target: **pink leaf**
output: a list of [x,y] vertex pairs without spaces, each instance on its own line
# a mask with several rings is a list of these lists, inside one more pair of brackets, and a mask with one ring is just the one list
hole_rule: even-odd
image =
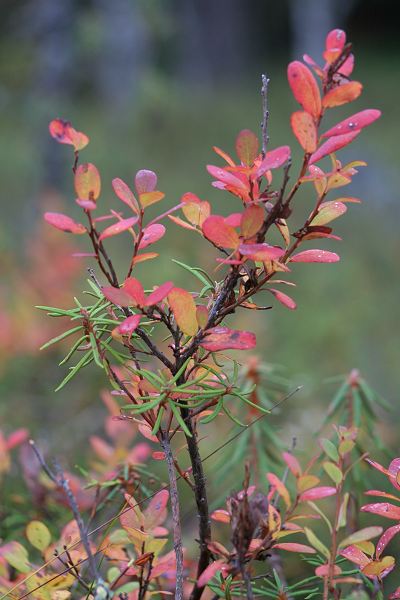
[[319,89],[316,80],[309,69],[299,61],[292,61],[288,67],[288,80],[294,96],[297,101],[301,104],[305,111],[312,115],[315,120],[319,118],[321,111],[321,101]]
[[323,138],[327,138],[351,132],[360,130],[368,126],[378,119],[381,115],[381,111],[374,109],[366,109],[355,114],[342,121],[330,129],[322,135]]
[[316,550],[310,546],[298,543],[290,542],[284,542],[282,543],[278,543],[273,546],[275,549],[279,549],[288,551],[293,552],[313,554],[316,553]]
[[123,289],[110,286],[104,286],[101,290],[106,299],[112,303],[118,306],[127,307],[133,304],[133,301],[129,294],[126,293]]
[[400,532],[400,524],[391,527],[386,530],[382,535],[378,541],[376,547],[376,558],[379,559],[383,551],[396,534]]
[[130,304],[134,304],[138,306],[144,306],[146,301],[143,287],[140,281],[133,277],[129,277],[124,283],[123,290],[130,296],[131,300]]
[[327,34],[326,41],[325,51],[323,54],[324,59],[329,63],[331,63],[339,57],[344,47],[346,40],[346,36],[345,32],[339,29],[334,29]]
[[214,576],[221,568],[226,562],[222,559],[213,562],[204,570],[200,576],[197,581],[197,587],[201,588],[205,586]]
[[76,234],[82,234],[86,233],[86,229],[84,225],[78,223],[68,216],[61,213],[51,212],[46,212],[44,215],[44,219],[51,225],[56,228],[62,231],[71,233]]
[[271,246],[266,243],[262,243],[258,244],[241,244],[239,247],[239,252],[244,256],[248,258],[256,261],[277,260],[285,254],[284,250],[280,248],[275,246]]
[[143,235],[139,245],[139,249],[143,249],[152,244],[158,241],[165,235],[166,229],[162,224],[154,224],[150,225],[143,230]]
[[245,350],[254,348],[256,345],[256,337],[254,333],[246,331],[232,330],[226,327],[215,327],[206,331],[206,335],[200,343],[200,346],[209,351],[214,352],[229,349],[236,349]]
[[302,471],[300,464],[296,457],[292,454],[288,452],[283,452],[282,456],[293,475],[297,477],[297,476],[301,475]]
[[309,163],[310,165],[335,152],[348,145],[359,135],[360,131],[352,132],[340,135],[336,135],[330,138],[324,143],[311,155]]
[[121,324],[115,328],[117,332],[122,335],[129,335],[133,333],[139,325],[142,316],[137,314],[130,316],[120,323]]
[[138,216],[127,218],[128,219],[123,219],[108,227],[102,232],[99,238],[100,242],[101,241],[106,238],[117,235],[129,229],[135,225],[138,221]]
[[234,228],[225,222],[224,217],[217,215],[212,215],[205,220],[202,226],[203,235],[209,240],[216,245],[225,248],[235,249],[239,246],[240,240],[238,235]]
[[251,130],[245,129],[240,132],[237,137],[236,142],[236,151],[239,158],[244,165],[251,166],[254,162],[255,158],[257,157],[258,151],[259,142],[257,136]]
[[320,263],[331,263],[339,261],[340,257],[336,253],[328,251],[315,249],[313,250],[308,250],[298,253],[294,255],[290,258],[291,262],[300,262],[309,263],[313,262]]
[[151,530],[155,527],[161,524],[165,519],[167,515],[166,509],[168,502],[169,498],[169,494],[168,490],[160,490],[151,500],[144,512],[146,521],[145,525],[146,529]]
[[334,495],[335,495],[337,491],[336,488],[328,486],[320,486],[309,489],[301,494],[299,500],[300,502],[313,501]]
[[292,310],[296,309],[297,306],[295,302],[291,297],[280,291],[276,289],[270,288],[268,288],[268,291],[273,294],[278,301],[282,304],[288,308]]
[[10,450],[17,446],[22,444],[23,443],[28,439],[29,435],[29,434],[28,430],[24,428],[20,428],[11,433],[7,439],[6,444],[7,449]]
[[370,560],[357,546],[351,545],[340,552],[340,554],[350,561],[356,564],[362,568],[368,564],[369,564]]
[[112,186],[117,197],[128,206],[138,214],[139,211],[136,199],[133,193],[127,184],[123,180],[119,178],[112,179]]
[[369,512],[386,518],[398,520],[400,519],[400,507],[394,505],[389,503],[373,503],[362,506],[360,510],[364,512]]
[[396,459],[392,460],[390,464],[388,469],[389,473],[389,479],[392,484],[396,489],[400,490],[400,458],[394,458]]
[[219,167],[211,165],[207,165],[207,170],[214,178],[228,186],[242,190],[246,192],[248,188],[245,182],[231,173]]
[[272,169],[278,168],[288,161],[290,154],[290,146],[281,146],[267,153],[259,166],[256,172],[256,177],[259,178],[264,175],[264,173]]
[[157,176],[152,170],[140,170],[136,173],[135,180],[135,186],[138,193],[139,194],[150,192],[154,191],[156,187],[157,183]]
[[151,293],[150,293],[145,302],[145,306],[152,306],[160,302],[167,296],[174,286],[174,285],[170,280],[161,285],[155,290]]

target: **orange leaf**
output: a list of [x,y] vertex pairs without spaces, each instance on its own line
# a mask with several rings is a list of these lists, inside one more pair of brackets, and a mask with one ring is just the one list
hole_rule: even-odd
[[82,150],[89,142],[89,138],[84,133],[76,131],[72,126],[70,122],[62,119],[55,119],[49,123],[49,131],[52,137],[60,143],[73,145],[76,152]]
[[240,245],[240,240],[238,235],[234,228],[226,223],[224,217],[217,215],[212,215],[205,220],[202,227],[203,235],[209,240],[217,246],[220,246],[226,248],[235,249]]
[[243,212],[241,219],[241,232],[242,236],[246,239],[252,238],[259,231],[263,224],[265,213],[265,211],[263,207],[259,205],[252,205]]
[[254,348],[256,345],[256,337],[254,333],[246,331],[232,330],[226,327],[214,327],[206,332],[204,339],[200,342],[200,346],[209,351],[214,352],[227,349],[234,349],[245,350]]
[[257,137],[254,132],[248,129],[243,129],[238,135],[236,141],[236,151],[239,158],[244,165],[251,166],[254,162],[255,158],[257,157],[258,151],[259,142]]
[[338,86],[330,90],[324,97],[322,101],[322,106],[325,108],[330,108],[342,105],[353,101],[359,97],[362,91],[363,86],[360,82],[354,81]]
[[304,110],[314,117],[314,119],[318,119],[321,112],[321,101],[319,89],[316,80],[309,69],[299,61],[292,61],[288,67],[288,80],[294,96],[296,100],[300,103]]
[[158,202],[163,199],[166,195],[162,192],[158,191],[152,191],[150,192],[144,192],[139,194],[139,199],[140,203],[143,208],[146,208],[151,205]]
[[168,295],[168,301],[175,318],[177,324],[183,333],[192,336],[196,334],[198,329],[198,324],[196,314],[196,306],[191,294],[185,290],[180,288],[173,288],[171,292]]
[[291,124],[292,130],[299,143],[306,153],[313,153],[317,147],[317,129],[314,120],[310,114],[310,113],[303,111],[296,111],[291,116]]

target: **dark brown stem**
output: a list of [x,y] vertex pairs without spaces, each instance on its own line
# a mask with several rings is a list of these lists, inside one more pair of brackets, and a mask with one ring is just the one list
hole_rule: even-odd
[[168,472],[170,496],[172,512],[173,528],[174,547],[176,559],[176,581],[175,600],[183,600],[183,553],[179,497],[174,459],[171,448],[169,436],[168,432],[160,432],[160,442],[164,452],[166,460]]

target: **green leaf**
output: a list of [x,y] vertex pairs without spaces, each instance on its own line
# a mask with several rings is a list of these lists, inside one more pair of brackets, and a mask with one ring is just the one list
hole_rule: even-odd
[[341,469],[335,464],[331,462],[327,461],[323,463],[323,467],[326,472],[335,484],[337,486],[341,483],[343,479],[343,475]]
[[27,524],[26,531],[26,536],[29,542],[36,548],[42,552],[50,545],[51,541],[51,535],[49,530],[45,524],[40,521],[34,520]]
[[310,544],[318,551],[322,554],[328,559],[330,558],[330,552],[327,547],[323,544],[311,529],[307,527],[304,527],[304,531],[307,538]]
[[92,362],[93,358],[92,351],[86,352],[79,362],[75,366],[71,368],[68,374],[62,381],[55,390],[56,393],[63,388],[78,372],[82,368]]
[[13,541],[3,546],[2,550],[2,554],[7,563],[18,571],[22,573],[27,573],[31,570],[31,566],[29,563],[29,559],[27,551],[19,542]]
[[208,286],[211,284],[212,287],[214,287],[213,281],[209,276],[203,269],[196,267],[192,267],[186,264],[175,259],[171,261],[180,266],[189,272],[206,286]]
[[193,437],[182,417],[178,408],[174,405],[173,401],[169,400],[168,403],[170,407],[172,412],[174,415],[176,420],[184,432],[187,437]]
[[325,438],[321,438],[320,441],[322,448],[329,458],[335,462],[339,462],[339,455],[336,447],[329,439]]
[[50,346],[58,342],[75,333],[81,330],[82,328],[81,326],[77,326],[53,338],[41,346],[40,349],[41,350],[45,349]]

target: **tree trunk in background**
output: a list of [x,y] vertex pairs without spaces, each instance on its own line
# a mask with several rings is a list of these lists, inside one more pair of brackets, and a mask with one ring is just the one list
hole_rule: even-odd
[[355,0],[309,0],[290,0],[289,7],[289,15],[292,34],[292,39],[291,52],[293,57],[300,58],[304,53],[309,54],[317,60],[323,50],[326,34],[331,30],[335,28],[345,28],[345,22],[356,2]]
[[233,75],[243,69],[246,63],[249,29],[249,24],[247,18],[249,14],[249,6],[244,0],[179,0],[176,12],[178,21],[180,43],[181,47],[178,54],[182,61],[178,67],[184,79],[193,83],[214,82]]
[[145,69],[151,62],[150,38],[148,28],[139,3],[135,0],[95,0],[93,7],[97,10],[101,24],[101,41],[99,55],[97,59],[97,85],[100,96],[105,104],[113,113],[125,107],[135,96]]

